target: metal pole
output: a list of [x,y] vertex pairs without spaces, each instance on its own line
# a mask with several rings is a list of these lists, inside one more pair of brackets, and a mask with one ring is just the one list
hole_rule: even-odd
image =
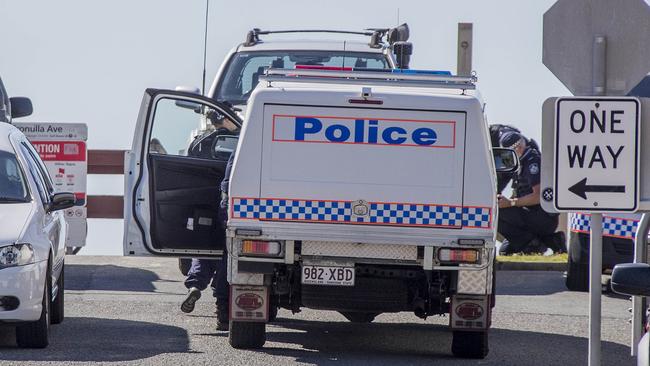
[[601,366],[601,299],[602,287],[601,283],[602,265],[602,213],[596,213],[591,215],[590,248],[589,289],[590,310],[589,311],[589,351],[588,366]]
[[[643,333],[642,327],[643,323],[644,312],[646,308],[646,298],[639,296],[632,296],[632,321],[631,344],[631,356],[637,356],[637,345],[641,338]],[[643,214],[638,224],[635,237],[635,244],[634,263],[646,263],[647,259],[647,238],[650,227],[650,214]]]
[[[589,300],[590,304],[589,313],[589,345],[588,366],[601,366],[601,303],[602,287],[601,283],[602,267],[602,213],[595,213],[591,215],[590,229],[590,256],[589,279]],[[594,95],[604,95],[606,90],[606,37],[598,35],[594,37],[593,46],[592,83]]]

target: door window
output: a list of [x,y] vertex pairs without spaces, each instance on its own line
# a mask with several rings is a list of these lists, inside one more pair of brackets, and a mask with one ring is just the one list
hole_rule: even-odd
[[49,203],[50,199],[50,192],[47,187],[45,180],[39,170],[38,165],[34,160],[25,144],[21,143],[20,147],[23,155],[27,164],[30,174],[34,180],[36,184],[39,195],[43,204]]
[[43,179],[48,192],[50,194],[54,193],[54,186],[53,182],[45,165],[41,159],[39,155],[31,143],[27,142],[22,142],[28,153],[36,164],[38,170]]
[[29,198],[26,183],[21,169],[14,154],[9,152],[0,151],[0,203],[27,202]]
[[149,154],[160,154],[182,156],[209,159],[214,159],[213,146],[216,137],[220,135],[239,135],[239,123],[233,120],[218,110],[197,102],[166,98],[162,98],[156,103],[151,136],[149,142]]

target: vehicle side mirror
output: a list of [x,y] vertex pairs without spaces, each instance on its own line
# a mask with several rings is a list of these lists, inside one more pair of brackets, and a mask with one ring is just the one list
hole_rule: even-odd
[[[175,102],[176,106],[183,108],[194,110],[195,112],[200,113],[202,105],[197,103],[183,100],[176,100]],[[182,86],[177,86],[174,91],[179,91],[193,94],[200,95],[200,90],[198,87]]]
[[48,212],[52,212],[55,211],[69,208],[75,206],[76,200],[74,193],[66,192],[60,192],[52,194],[51,201],[47,209]]
[[650,296],[650,265],[643,263],[628,263],[624,264],[619,264],[615,266],[612,274],[611,283],[612,288],[615,292],[626,295],[641,296]]
[[495,165],[496,172],[504,173],[508,173],[515,172],[519,167],[519,160],[514,150],[506,148],[496,148],[492,148],[494,157]]
[[18,118],[28,116],[33,113],[33,108],[32,103],[30,99],[26,97],[10,97],[11,113],[11,118]]
[[223,160],[229,160],[230,156],[235,150],[237,146],[238,140],[238,136],[230,135],[220,135],[215,138],[212,149],[212,154],[214,159]]

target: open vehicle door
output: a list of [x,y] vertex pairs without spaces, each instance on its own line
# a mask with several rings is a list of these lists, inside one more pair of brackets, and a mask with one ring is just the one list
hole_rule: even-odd
[[235,149],[242,122],[240,118],[226,105],[205,97],[189,93],[167,90],[147,89],[144,94],[136,126],[132,148],[127,154],[125,160],[125,187],[124,216],[125,220],[124,255],[161,255],[183,257],[218,257],[222,255],[225,244],[224,225],[219,213],[221,196],[220,185],[230,153]]

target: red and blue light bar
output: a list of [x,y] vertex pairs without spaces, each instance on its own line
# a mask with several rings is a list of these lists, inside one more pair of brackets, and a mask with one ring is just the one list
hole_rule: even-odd
[[416,75],[437,75],[450,76],[452,75],[450,71],[434,70],[424,70],[402,69],[388,69],[366,68],[344,67],[325,66],[317,65],[296,65],[294,69],[305,70],[315,70],[338,71],[362,71],[377,72],[397,74]]

